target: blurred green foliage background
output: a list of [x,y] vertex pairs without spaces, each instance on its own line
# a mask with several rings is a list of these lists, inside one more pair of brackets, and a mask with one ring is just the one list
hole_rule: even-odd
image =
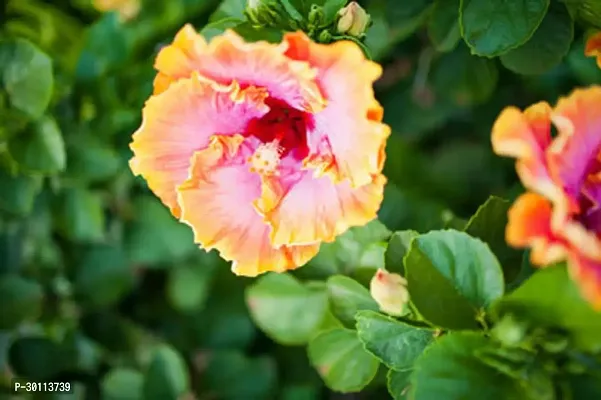
[[[272,399],[293,400],[334,399],[310,365],[304,347],[283,347],[270,341],[252,322],[245,300],[245,287],[254,281],[232,275],[227,264],[215,254],[197,250],[188,227],[177,222],[128,167],[130,134],[140,125],[141,110],[152,89],[154,56],[187,21],[209,37],[219,32],[221,18],[242,18],[246,0],[142,0],[139,14],[125,22],[116,12],[100,14],[87,0],[7,0],[0,9],[0,385],[8,396],[12,376],[75,382],[74,394],[39,398],[70,399]],[[493,193],[510,199],[522,190],[515,177],[512,161],[493,156],[490,145],[490,128],[501,109],[508,105],[525,106],[541,100],[554,101],[574,87],[601,82],[601,70],[583,54],[583,32],[577,28],[564,58],[522,68],[518,60],[474,57],[460,37],[456,14],[458,0],[361,0],[374,21],[365,42],[374,58],[384,65],[384,74],[376,85],[377,96],[385,108],[385,121],[393,127],[385,170],[389,182],[379,219],[390,230],[413,229],[421,232],[460,223]],[[335,244],[324,245],[317,259],[293,274],[313,281],[341,272],[365,283],[384,262],[381,235],[373,226],[344,234]],[[383,375],[376,378],[356,399],[387,398]],[[248,40],[261,38],[248,27],[239,29]]]

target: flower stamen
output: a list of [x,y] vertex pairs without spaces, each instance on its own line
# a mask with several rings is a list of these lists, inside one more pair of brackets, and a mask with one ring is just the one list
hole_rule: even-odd
[[279,140],[277,139],[273,141],[262,145],[257,148],[254,153],[247,161],[251,164],[250,171],[264,176],[279,175],[277,170],[280,161],[281,155],[284,150],[280,145]]

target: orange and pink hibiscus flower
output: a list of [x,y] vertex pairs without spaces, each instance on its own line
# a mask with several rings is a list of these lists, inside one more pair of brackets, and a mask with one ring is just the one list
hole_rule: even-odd
[[[493,148],[497,154],[515,157],[517,173],[528,192],[517,199],[509,212],[509,221],[506,232],[506,239],[512,246],[532,248],[531,259],[534,265],[544,266],[567,260],[571,275],[578,283],[585,298],[597,309],[601,309],[601,86],[594,86],[587,89],[577,89],[570,96],[560,99],[554,108],[544,102],[538,103],[522,111],[514,107],[509,107],[503,111],[493,127],[492,138]],[[552,125],[556,130],[556,135],[552,134]]]
[[386,179],[381,173],[385,157],[385,144],[391,130],[382,122],[383,110],[374,97],[372,84],[381,74],[380,66],[366,59],[358,46],[348,41],[325,45],[313,43],[301,32],[286,34],[281,44],[262,42],[248,43],[231,30],[208,43],[188,24],[176,36],[173,43],[160,51],[154,64],[158,72],[154,82],[154,92],[143,109],[143,121],[130,146],[135,155],[129,163],[134,173],[145,177],[149,187],[171,211],[173,215],[192,227],[196,242],[204,249],[217,249],[224,259],[233,261],[232,270],[239,275],[254,276],[267,271],[283,271],[301,266],[316,255],[322,242],[330,242],[350,227],[362,225],[375,218],[382,200]]

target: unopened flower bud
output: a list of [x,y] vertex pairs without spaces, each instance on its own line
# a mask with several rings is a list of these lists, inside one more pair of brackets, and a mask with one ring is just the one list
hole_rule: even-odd
[[370,289],[371,295],[378,304],[382,312],[394,316],[401,316],[407,313],[408,309],[407,305],[409,300],[409,295],[406,287],[407,282],[403,277],[398,274],[392,273],[379,268],[370,283]]
[[245,8],[245,13],[252,24],[257,27],[276,27],[280,25],[282,21],[282,12],[284,11],[279,3],[274,0],[248,0],[246,10]]
[[322,22],[324,17],[324,13],[323,8],[314,4],[313,4],[308,15],[308,21],[310,25],[315,27],[320,25]]
[[339,18],[337,28],[338,33],[358,37],[363,36],[369,25],[371,19],[369,15],[359,4],[353,1],[343,8],[338,12]]

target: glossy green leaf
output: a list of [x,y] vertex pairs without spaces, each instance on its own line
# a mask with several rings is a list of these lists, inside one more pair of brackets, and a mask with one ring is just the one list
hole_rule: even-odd
[[101,384],[101,390],[103,398],[113,400],[138,400],[142,398],[142,390],[144,377],[142,373],[132,368],[118,367],[117,368],[111,369],[104,377]]
[[429,38],[437,51],[445,52],[453,50],[461,39],[461,34],[459,24],[459,14],[460,0],[436,0],[427,24]]
[[65,169],[66,165],[66,160],[65,147],[61,132],[55,120],[50,117],[44,117],[33,123],[27,131],[12,139],[9,143],[9,151],[14,160],[19,164],[19,167],[26,171],[46,173],[50,174],[59,172]]
[[569,50],[574,36],[574,23],[567,9],[564,4],[558,2],[551,5],[544,19],[531,38],[523,45],[502,55],[500,59],[503,65],[514,72],[526,75],[535,75],[543,73],[558,65]]
[[411,240],[419,235],[417,231],[410,230],[400,231],[394,232],[389,241],[385,254],[385,266],[387,271],[400,274],[401,276],[405,275],[403,260],[410,247]]
[[365,310],[372,310],[376,311],[380,308],[371,296],[368,289],[356,281],[348,277],[340,275],[336,275],[329,278],[326,282],[328,294],[334,314],[349,327],[354,327],[355,323],[355,315],[358,311]]
[[169,345],[158,345],[152,353],[150,363],[144,375],[143,386],[143,399],[171,399],[176,400],[189,390],[190,380],[188,369],[185,361],[179,353]]
[[0,309],[0,329],[11,329],[17,327],[21,322],[34,320],[39,317],[42,311],[44,296],[43,288],[37,282],[12,274],[0,276],[0,303],[2,306]]
[[308,347],[308,352],[311,363],[315,367],[327,386],[334,391],[343,393],[358,392],[371,382],[377,372],[379,363],[377,359],[365,350],[355,331],[344,329],[334,329],[320,334],[310,341]]
[[32,211],[34,205],[34,201],[42,186],[42,179],[38,176],[30,176],[18,174],[13,174],[0,167],[0,194],[0,209],[14,215],[20,216],[24,216],[28,214]]
[[517,0],[513,1],[499,0],[461,0],[460,13],[460,22],[462,36],[474,54],[491,57],[500,55],[520,46],[530,39],[543,20],[550,2],[549,0]]
[[133,208],[136,215],[132,224],[127,228],[125,238],[125,248],[128,253],[130,262],[154,266],[161,266],[166,263],[171,263],[176,260],[180,260],[196,252],[201,252],[194,243],[193,233],[190,227],[178,221],[158,199],[148,196],[143,196],[133,201]]
[[389,393],[394,400],[407,400],[408,398],[410,388],[409,386],[412,370],[400,371],[390,369],[387,374],[387,388]]
[[503,269],[506,281],[510,282],[517,277],[522,265],[523,253],[508,246],[505,239],[505,232],[508,221],[508,211],[512,204],[508,201],[491,195],[478,209],[470,219],[464,229],[465,232],[471,236],[479,239],[486,243],[497,257]]
[[564,266],[553,266],[538,271],[520,286],[495,304],[493,309],[495,316],[500,317],[509,313],[538,326],[542,327],[562,329],[568,333],[575,346],[587,350],[601,350],[601,337],[598,333],[601,329],[601,314],[594,311],[591,307],[582,297],[578,288],[569,276]]
[[410,398],[429,400],[451,399],[478,400],[490,398],[517,399],[526,399],[525,395],[518,382],[485,365],[475,357],[474,352],[483,347],[488,345],[488,340],[481,333],[461,332],[452,332],[438,339],[417,361],[410,380]]
[[426,348],[433,340],[433,330],[415,327],[404,323],[393,318],[371,311],[361,311],[356,315],[357,325],[357,330],[359,338],[367,350],[380,359],[384,364],[390,368],[401,371],[412,369],[415,361]]
[[98,246],[89,249],[84,254],[76,270],[74,280],[74,285],[75,293],[85,302],[94,307],[107,307],[113,305],[131,290],[134,284],[134,272],[128,264],[123,251],[119,248],[107,246]]
[[58,231],[66,238],[75,242],[99,242],[104,238],[105,218],[102,201],[100,195],[82,188],[71,188],[62,193],[55,201],[55,219]]
[[316,332],[324,320],[328,308],[327,293],[324,287],[315,288],[306,286],[291,275],[271,273],[258,279],[246,292],[246,299],[250,313],[255,323],[268,335],[274,340],[282,344],[295,345],[307,343]]
[[29,41],[21,38],[0,41],[0,80],[3,88],[7,94],[10,105],[14,108],[22,112],[31,118],[37,118],[41,116],[48,106],[51,99],[53,88],[53,74],[52,61],[50,57]]
[[501,297],[504,291],[504,282],[501,268],[496,258],[485,243],[462,232],[450,230],[428,232],[413,239],[410,249],[405,258],[406,277],[411,300],[421,315],[428,321],[441,327],[452,329],[474,329],[478,327],[476,319],[493,301]]

